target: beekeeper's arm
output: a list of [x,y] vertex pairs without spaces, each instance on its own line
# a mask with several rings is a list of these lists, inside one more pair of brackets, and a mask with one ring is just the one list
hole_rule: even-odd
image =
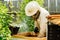
[[34,28],[34,32],[37,33],[38,33],[40,29],[39,30],[40,25],[39,27],[37,21],[35,21],[34,26],[35,24]]
[[38,27],[37,22],[36,20],[34,23],[34,27]]
[[41,15],[40,27],[40,33],[43,35],[46,31],[47,27],[47,23],[48,21],[46,17],[50,14],[45,12]]

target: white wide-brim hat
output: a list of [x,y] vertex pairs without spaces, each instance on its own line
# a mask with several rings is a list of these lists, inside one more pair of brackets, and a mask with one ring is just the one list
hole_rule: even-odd
[[28,3],[25,8],[25,12],[27,16],[32,16],[39,10],[39,6],[40,6],[36,1],[32,1]]

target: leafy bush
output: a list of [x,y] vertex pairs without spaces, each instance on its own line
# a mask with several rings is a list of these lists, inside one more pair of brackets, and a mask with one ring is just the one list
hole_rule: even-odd
[[11,16],[7,14],[8,10],[8,9],[4,4],[3,6],[2,2],[0,2],[0,40],[9,40],[11,36],[10,33],[11,33],[8,27],[9,23],[11,22],[12,18]]

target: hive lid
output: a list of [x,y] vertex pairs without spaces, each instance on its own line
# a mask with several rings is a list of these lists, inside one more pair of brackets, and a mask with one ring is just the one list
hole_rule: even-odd
[[60,15],[51,15],[47,16],[48,21],[52,23],[60,26]]

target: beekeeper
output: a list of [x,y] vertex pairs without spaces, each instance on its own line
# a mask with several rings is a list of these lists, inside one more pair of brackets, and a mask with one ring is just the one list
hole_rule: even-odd
[[32,1],[28,3],[25,8],[25,12],[27,16],[31,16],[33,18],[35,22],[35,27],[34,32],[38,34],[38,37],[44,37],[47,30],[46,31],[47,27],[47,20],[46,16],[50,15],[49,14],[49,12],[43,8],[35,1]]

